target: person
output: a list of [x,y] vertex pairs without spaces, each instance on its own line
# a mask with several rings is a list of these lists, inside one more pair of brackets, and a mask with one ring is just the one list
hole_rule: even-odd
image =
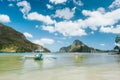
[[43,54],[40,53],[35,59],[36,60],[43,60]]
[[43,60],[43,54],[39,54],[39,59],[42,60]]

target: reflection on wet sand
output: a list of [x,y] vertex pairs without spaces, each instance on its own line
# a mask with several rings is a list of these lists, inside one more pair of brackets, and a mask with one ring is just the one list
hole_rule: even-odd
[[36,61],[33,59],[26,59],[25,61],[24,59],[23,66],[22,70],[24,71],[28,71],[40,69],[42,68],[42,62],[40,61]]
[[3,73],[14,71],[19,70],[22,68],[22,61],[21,56],[12,56],[8,55],[10,56],[0,56],[0,74]]
[[82,64],[86,58],[88,56],[77,54],[75,54],[73,58],[74,60],[75,65],[78,66],[82,65]]

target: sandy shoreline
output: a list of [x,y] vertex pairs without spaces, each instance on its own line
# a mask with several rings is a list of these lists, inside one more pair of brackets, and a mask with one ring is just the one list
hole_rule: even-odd
[[[10,80],[8,79],[15,80],[119,80],[120,78],[119,73],[120,75],[120,68],[116,68],[119,66],[115,64],[112,65],[99,66],[85,67],[66,67],[53,69],[43,70],[39,70],[27,72],[21,72],[9,74],[6,74],[0,75],[0,80]],[[115,70],[114,68],[115,66]]]

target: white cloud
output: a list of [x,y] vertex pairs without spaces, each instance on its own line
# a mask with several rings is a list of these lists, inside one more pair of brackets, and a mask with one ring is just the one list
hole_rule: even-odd
[[53,24],[57,21],[51,19],[51,17],[49,16],[45,16],[36,12],[31,12],[33,13],[29,13],[27,16],[27,19],[30,20],[34,20],[43,22],[47,24]]
[[58,32],[63,34],[65,36],[81,36],[86,35],[85,29],[84,31],[81,27],[80,29],[80,27],[77,23],[70,21],[69,22],[65,21],[64,22],[60,22],[55,24],[55,31],[59,31]]
[[54,7],[49,4],[46,4],[47,8],[50,9]]
[[[107,12],[104,8],[101,7],[99,8],[98,9],[93,11],[87,10],[83,10],[82,13],[86,18],[84,19],[79,19],[74,21],[70,21],[70,20],[53,23],[55,24],[51,26],[48,25],[42,26],[42,29],[51,32],[49,33],[53,33],[57,32],[60,33],[65,36],[82,36],[87,35],[86,30],[85,32],[86,28],[89,28],[94,31],[95,30],[101,29],[100,30],[100,32],[109,33],[119,34],[120,32],[119,33],[120,28],[119,26],[109,27],[107,26],[112,26],[117,24],[120,20],[120,10],[119,8],[115,10]],[[62,13],[62,10],[58,11],[61,12],[57,14],[57,11],[55,15],[55,16],[59,17],[63,17],[63,16],[67,18],[65,19],[69,19],[72,17],[66,17],[66,15],[60,13]],[[67,8],[68,10],[68,12],[71,11]],[[73,8],[72,11],[76,9],[74,8]],[[68,14],[66,12],[67,16],[69,13],[68,13]],[[94,34],[93,32],[90,34]]]
[[20,1],[22,2],[18,2],[17,5],[19,7],[21,7],[20,10],[23,14],[23,16],[26,20],[26,15],[28,14],[31,9],[30,3],[29,3],[26,1]]
[[[87,35],[87,33],[85,31],[86,28],[89,28],[94,31],[95,30],[99,29],[100,27],[100,32],[111,33],[117,34],[120,33],[119,30],[120,30],[119,26],[115,27],[115,26],[111,28],[106,26],[112,26],[117,24],[120,20],[120,9],[118,9],[108,12],[106,12],[104,8],[99,8],[95,11],[84,10],[82,11],[83,15],[87,18],[85,19],[80,19],[73,21],[65,21],[57,22],[53,25],[55,26],[45,26],[41,27],[44,29],[42,30],[46,30],[52,33],[57,32],[58,32],[64,35],[65,36],[80,36]],[[104,27],[101,27],[102,26]]]
[[43,45],[43,46],[47,44],[51,45],[52,43],[53,45],[54,41],[53,39],[45,38],[40,38],[42,39],[32,41],[36,44]]
[[58,32],[64,35],[65,36],[81,36],[86,35],[85,29],[84,31],[81,26],[78,24],[76,23],[78,22],[67,21],[63,21],[65,22],[59,22],[54,25],[56,26],[43,26],[42,29],[45,30],[49,31],[50,32]]
[[15,6],[11,3],[7,6],[11,7]]
[[102,43],[101,45],[100,43],[100,46],[104,46],[106,45]]
[[101,27],[100,30],[102,32],[107,33],[120,34],[120,25],[115,26],[117,27],[110,26],[112,27]]
[[105,14],[105,8],[101,7],[97,9],[97,11],[103,14]]
[[64,3],[68,0],[50,0],[50,2],[56,4]]
[[116,9],[116,10],[109,12],[100,12],[99,10],[95,11],[93,11],[83,10],[82,13],[87,17],[83,22],[87,25],[85,26],[89,26],[91,29],[96,30],[98,27],[103,26],[110,26],[116,24],[120,19],[120,9]]
[[0,22],[6,23],[10,22],[10,17],[9,16],[4,14],[0,14]]
[[[23,16],[25,19],[32,20],[40,21],[46,24],[53,24],[57,21],[51,19],[51,17],[47,15],[48,16],[45,16],[36,12],[33,12],[29,13],[29,12],[31,9],[30,3],[26,1],[20,1],[22,2],[18,2],[17,5],[19,7],[21,7],[20,10],[23,14]],[[47,6],[48,8],[52,8],[52,5],[51,7],[48,3]]]
[[74,7],[71,11],[69,8],[66,8],[62,9],[56,10],[54,17],[57,17],[65,19],[70,19],[74,16],[75,10],[75,9]]
[[25,37],[29,38],[33,38],[32,34],[28,33],[29,32],[25,32],[23,33]]
[[51,33],[55,32],[55,28],[52,26],[42,26],[42,29],[50,32]]
[[120,0],[114,0],[113,3],[108,7],[111,8],[119,8],[120,6]]
[[79,6],[83,6],[84,5],[81,0],[73,0],[74,4],[78,5]]

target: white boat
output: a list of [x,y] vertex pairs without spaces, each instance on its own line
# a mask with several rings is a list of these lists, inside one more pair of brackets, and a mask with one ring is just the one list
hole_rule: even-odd
[[40,53],[44,51],[42,48],[39,48],[34,51],[36,53]]
[[35,58],[37,56],[35,55],[24,55],[25,58]]

